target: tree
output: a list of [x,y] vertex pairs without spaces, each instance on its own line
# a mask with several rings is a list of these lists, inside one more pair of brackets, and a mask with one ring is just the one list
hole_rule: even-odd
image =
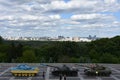
[[0,44],[2,44],[3,43],[3,39],[0,35]]
[[7,55],[8,55],[8,62],[10,62],[14,59],[16,58],[16,47],[14,42],[13,41],[10,45],[10,47],[9,47]]
[[73,63],[79,63],[79,58],[72,57],[70,62]]
[[101,56],[100,61],[103,63],[119,63],[119,59],[116,57],[115,57],[112,55],[108,53],[105,53]]
[[95,59],[99,60],[100,54],[98,53],[93,49],[89,52],[89,56],[91,59]]
[[79,61],[80,63],[84,63],[86,61],[85,57],[81,56],[80,55]]
[[16,58],[19,57],[21,57],[23,52],[23,46],[20,42],[16,47]]
[[79,43],[73,42],[65,41],[67,42],[62,42],[58,44],[62,44],[61,45],[60,49],[62,50],[60,50],[63,55],[65,55],[65,54],[69,56],[70,57],[74,56],[75,57],[79,57],[79,50],[80,48],[78,44]]
[[1,53],[0,51],[0,62],[6,62],[7,61],[7,57],[5,53]]
[[71,62],[70,59],[70,57],[65,55],[63,56],[59,56],[58,61],[58,62],[63,63],[67,63]]
[[26,62],[31,63],[36,62],[36,57],[34,51],[30,50],[27,50],[23,52],[23,56],[19,58],[18,57],[18,61],[22,62]]

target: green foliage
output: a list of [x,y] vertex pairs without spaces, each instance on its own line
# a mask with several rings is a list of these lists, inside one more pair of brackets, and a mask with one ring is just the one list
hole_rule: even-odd
[[7,55],[5,53],[1,53],[0,51],[0,62],[6,62],[7,60]]
[[18,44],[14,44],[14,43],[13,41],[10,45],[8,51],[7,49],[8,53],[7,51],[8,58],[8,62],[12,62],[12,60],[17,59],[17,58],[22,56],[23,50],[23,45],[19,43]]
[[70,63],[71,61],[69,56],[61,55],[63,56],[59,56],[58,61],[60,63]]
[[93,48],[89,53],[89,57],[92,59],[97,60],[99,60],[100,54],[98,54]]
[[3,39],[0,35],[0,44],[2,44],[3,43]]
[[79,58],[79,62],[81,63],[85,63],[86,62],[86,58],[82,56]]
[[22,62],[26,62],[31,63],[36,62],[36,57],[34,51],[30,50],[27,50],[23,52],[23,56],[18,58],[17,59],[16,61]]
[[1,58],[0,62],[30,62],[28,63],[37,62],[58,62],[63,63],[70,62],[74,63],[78,62],[82,63],[86,63],[90,62],[95,63],[120,63],[120,36],[117,36],[113,38],[105,38],[99,39],[95,41],[89,42],[72,42],[66,41],[62,42],[46,41],[26,41],[7,41],[1,44],[2,40],[1,36],[0,39],[0,58]]
[[104,63],[119,63],[119,59],[118,58],[113,56],[113,55],[106,53],[102,55],[100,59],[101,62]]
[[72,57],[70,62],[73,63],[79,63],[79,58]]
[[99,63],[99,60],[97,59],[92,59],[92,63]]

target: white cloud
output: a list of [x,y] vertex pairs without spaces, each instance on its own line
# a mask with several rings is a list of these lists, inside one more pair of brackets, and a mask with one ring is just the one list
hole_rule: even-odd
[[[111,29],[115,30],[118,29],[120,30],[119,25],[120,27],[120,21],[114,16],[114,12],[118,12],[120,9],[120,4],[119,0],[71,0],[66,3],[64,0],[0,0],[0,34],[19,35],[28,35],[30,34],[34,36],[35,35],[47,35],[51,36],[56,35],[63,35],[61,34],[73,36],[74,35],[82,35],[86,34],[87,36],[89,33],[93,34],[93,32],[98,34],[97,32],[98,30]],[[67,13],[72,15],[66,19],[60,14],[65,14],[63,13],[67,14]],[[70,16],[68,15],[63,15],[66,16]],[[82,31],[84,34],[81,33]],[[111,31],[114,32],[116,31]]]
[[52,19],[60,19],[62,17],[59,15],[50,15],[48,16]]
[[[101,23],[102,24],[108,24],[109,22],[109,24],[113,22],[115,20],[116,20],[114,16],[113,15],[109,15],[103,14],[93,13],[95,14],[79,14],[71,16],[71,20],[74,21],[79,22],[78,26],[79,25],[82,24],[82,25],[86,24],[89,25],[93,25],[90,27],[94,27],[94,23],[96,27],[96,23],[99,27]],[[77,25],[77,24],[76,23],[76,25]],[[86,28],[86,25],[85,26]],[[106,27],[106,26],[105,25],[105,27]]]
[[105,0],[103,1],[107,4],[112,4],[117,2],[117,0]]
[[99,18],[104,15],[100,14],[78,14],[80,15],[75,15],[71,16],[72,21],[73,20],[84,19],[94,19]]
[[120,10],[120,3],[118,3],[118,0],[72,0],[68,2],[67,3],[63,1],[58,0],[56,1],[51,1],[51,3],[43,5],[46,10],[45,11],[52,13],[64,13],[68,12],[75,13],[83,13],[81,14],[87,13],[100,12],[104,12],[109,11],[110,12]]
[[[91,1],[81,0],[73,0],[75,1],[71,1],[67,3],[66,3],[63,1],[53,1],[49,4],[44,5],[44,8],[45,6],[47,10],[45,11],[52,13],[59,13],[72,12],[72,10],[74,14],[74,12],[77,13],[75,12],[80,12],[82,11],[77,11],[80,10],[84,10],[82,9],[86,10],[82,12],[88,12],[87,11],[89,7],[89,6],[94,7],[94,6],[96,3],[96,1],[92,1],[91,3]],[[86,5],[83,5],[84,4]]]
[[0,20],[13,20],[14,18],[14,17],[10,15],[5,15],[7,16],[2,16],[1,15]]

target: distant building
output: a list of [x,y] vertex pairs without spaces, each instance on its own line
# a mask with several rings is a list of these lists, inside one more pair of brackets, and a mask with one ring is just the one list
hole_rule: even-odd
[[43,37],[3,37],[4,40],[19,40],[32,41],[69,41],[82,42],[90,42],[95,40],[98,39],[95,34],[93,37],[90,35],[87,37],[66,37],[62,36],[54,37],[45,37],[47,36]]
[[91,42],[91,39],[85,38],[80,38],[80,42]]
[[58,39],[64,39],[66,37],[62,36],[58,36]]
[[80,41],[80,37],[74,37],[73,36],[72,41],[79,42]]

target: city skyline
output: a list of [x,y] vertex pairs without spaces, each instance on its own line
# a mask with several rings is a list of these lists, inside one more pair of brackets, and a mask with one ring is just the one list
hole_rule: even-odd
[[22,37],[29,36],[33,37],[44,36],[48,36],[53,37],[61,35],[62,36],[67,36],[71,37],[76,36],[85,37],[89,35],[95,35],[99,37],[113,37],[119,35],[120,35],[120,0],[0,0],[0,35],[3,36],[24,36]]
[[54,37],[10,37],[12,36],[7,37],[3,37],[4,40],[8,40],[19,41],[68,41],[81,42],[89,42],[94,41],[98,39],[102,39],[100,37],[96,37],[96,35],[92,36],[90,35],[87,37],[75,37],[77,36],[73,37],[66,37],[62,36]]

